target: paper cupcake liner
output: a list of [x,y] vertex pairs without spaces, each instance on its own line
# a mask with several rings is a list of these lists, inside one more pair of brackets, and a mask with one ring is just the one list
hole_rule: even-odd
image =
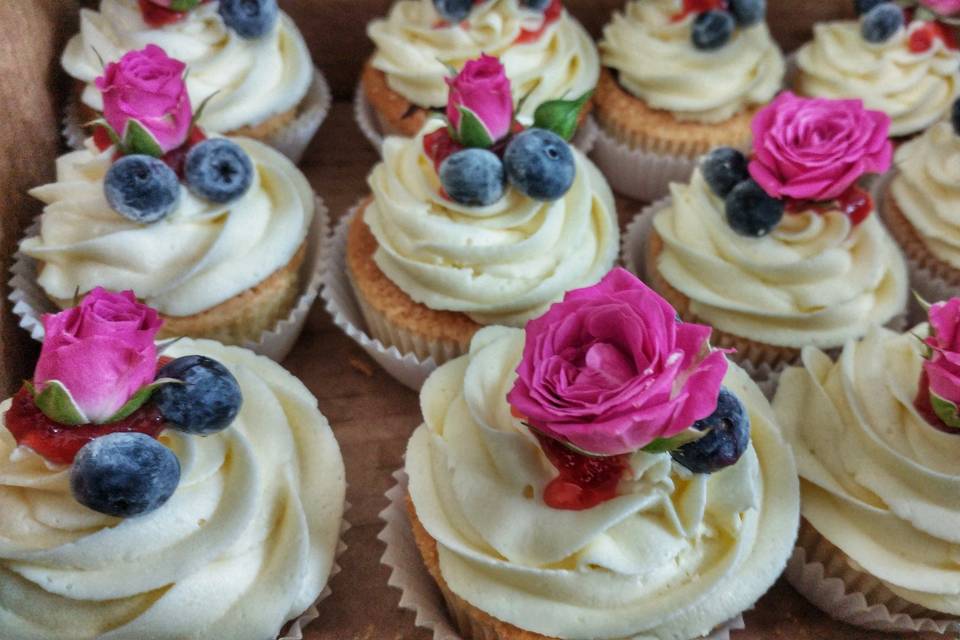
[[887,632],[911,632],[960,633],[960,620],[928,618],[926,609],[896,596],[881,581],[858,569],[853,561],[805,522],[801,526],[800,538],[786,569],[785,576],[790,584],[813,604],[836,620],[872,630]]
[[[280,320],[272,330],[262,332],[257,341],[246,341],[240,346],[280,362],[288,355],[302,330],[311,307],[316,299],[323,278],[324,254],[329,253],[329,214],[324,202],[317,195],[315,212],[307,236],[307,249],[300,274],[301,292],[286,318]],[[33,339],[42,342],[44,333],[41,316],[46,313],[56,313],[62,310],[49,299],[37,282],[37,261],[18,250],[14,255],[9,284],[11,291],[8,298],[13,305],[13,311],[19,318],[19,326],[28,331]],[[26,230],[25,238],[39,234],[40,222],[39,216]]]
[[[354,117],[360,129],[375,150],[379,152],[383,143],[385,127],[375,110],[367,99],[361,83],[358,83],[353,100]],[[587,115],[571,142],[575,146],[585,154],[590,153],[596,143],[599,132],[599,127],[592,115]]]
[[[385,525],[377,537],[387,546],[380,562],[392,570],[387,584],[401,591],[400,607],[415,612],[415,625],[433,631],[433,640],[463,640],[448,610],[443,595],[429,574],[418,551],[405,505],[408,479],[404,470],[400,469],[392,474],[397,483],[386,493],[390,505],[378,515]],[[731,631],[744,629],[745,625],[742,616],[737,617],[696,640],[730,640]],[[473,637],[484,637],[481,631]]]

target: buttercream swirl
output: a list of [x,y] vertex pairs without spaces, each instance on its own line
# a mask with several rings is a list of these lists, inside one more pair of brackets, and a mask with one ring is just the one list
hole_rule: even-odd
[[205,640],[210,639],[263,640],[274,637],[285,621],[303,613],[320,594],[330,574],[339,537],[345,492],[344,468],[337,443],[313,396],[298,380],[267,358],[209,341],[182,340],[168,350],[167,355],[203,354],[222,362],[236,376],[245,397],[241,411],[228,430],[203,438],[166,430],[160,440],[174,451],[182,465],[181,481],[171,500],[158,510],[138,518],[119,520],[88,510],[71,497],[68,467],[52,467],[28,448],[18,448],[8,431],[0,426],[0,579],[0,634],[7,640]]
[[[863,568],[904,599],[937,611],[960,615],[960,474],[956,468],[960,453],[960,438],[929,426],[914,407],[922,367],[921,344],[916,336],[874,327],[861,342],[848,342],[837,363],[813,347],[803,350],[803,367],[788,369],[782,374],[774,405],[780,424],[796,455],[802,490],[802,513],[813,527]],[[926,336],[925,324],[912,332]]]
[[116,290],[132,289],[139,298],[162,313],[172,316],[188,316],[208,309],[260,283],[277,270],[288,264],[304,241],[314,213],[315,198],[309,183],[290,161],[272,148],[250,139],[233,138],[249,155],[255,168],[252,186],[239,200],[221,205],[196,197],[182,184],[177,210],[159,222],[144,225],[128,220],[111,209],[104,196],[103,179],[112,162],[113,148],[100,153],[89,140],[85,149],[69,153],[57,159],[57,182],[32,189],[29,193],[45,203],[39,234],[21,242],[21,251],[43,263],[37,282],[54,299],[72,299],[77,290],[82,294],[98,286]]
[[464,312],[479,323],[521,326],[526,320],[537,316],[569,290],[596,283],[614,265],[619,243],[618,221],[612,193],[598,169],[574,147],[576,175],[569,192],[554,202],[539,202],[510,187],[499,201],[483,208],[460,205],[442,196],[438,175],[423,149],[423,136],[443,126],[441,121],[431,120],[416,138],[388,137],[383,148],[383,161],[374,168],[368,181],[374,197],[365,210],[365,219],[379,245],[373,259],[386,276],[417,302],[437,310]]
[[924,134],[900,146],[894,159],[899,172],[891,183],[892,193],[901,210],[934,256],[960,270],[960,139],[949,122],[941,122],[928,129]]
[[869,43],[862,37],[859,23],[855,21],[834,21],[814,25],[814,39],[802,47],[797,54],[797,64],[800,70],[797,81],[797,91],[805,95],[835,99],[860,98],[867,109],[882,111],[892,117],[890,136],[905,136],[921,131],[943,117],[960,91],[960,58],[956,51],[948,49],[940,39],[934,39],[930,48],[923,52],[912,52],[908,44],[910,32],[924,25],[920,21],[900,30],[884,43]]
[[67,73],[86,84],[81,99],[88,107],[102,111],[102,98],[92,81],[103,73],[101,58],[107,62],[117,60],[126,52],[154,44],[163,48],[169,56],[184,61],[188,67],[187,86],[194,108],[216,93],[203,112],[199,123],[207,130],[224,133],[259,124],[271,117],[294,109],[306,96],[315,73],[306,43],[290,17],[281,12],[276,29],[261,38],[245,40],[226,26],[218,13],[218,1],[200,4],[179,22],[159,28],[145,24],[137,0],[101,0],[99,11],[81,9],[80,32],[69,41],[60,61]]
[[599,77],[599,58],[592,39],[582,26],[564,10],[559,19],[549,25],[537,39],[521,43],[515,42],[523,30],[536,31],[542,26],[545,18],[542,12],[521,8],[516,0],[487,0],[474,7],[467,21],[458,25],[438,27],[439,16],[431,0],[398,0],[386,18],[372,21],[368,27],[368,34],[377,47],[371,64],[385,73],[389,87],[416,105],[436,109],[446,105],[448,92],[445,78],[449,77],[448,67],[461,68],[465,62],[486,53],[501,60],[511,81],[515,102],[528,95],[519,114],[530,120],[537,105],[552,99],[578,97],[594,88]]
[[768,403],[745,373],[732,364],[724,383],[748,407],[753,443],[736,465],[711,475],[694,475],[673,462],[669,454],[634,453],[630,460],[631,477],[622,482],[618,497],[585,511],[554,510],[543,503],[542,490],[556,473],[527,429],[512,414],[506,399],[522,354],[524,333],[516,329],[489,326],[475,335],[468,355],[441,366],[426,382],[420,395],[425,424],[417,429],[409,442],[406,460],[410,494],[419,520],[437,542],[441,575],[456,594],[497,619],[543,635],[560,638],[693,638],[704,634],[751,606],[775,581],[791,552],[798,520],[798,485],[789,449],[780,437]]
[[692,45],[691,29],[695,13],[679,21],[672,18],[683,10],[681,0],[631,0],[623,12],[618,12],[605,28],[600,47],[602,62],[619,73],[619,83],[628,91],[654,108],[670,111],[677,119],[711,123],[721,122],[748,108],[768,103],[781,88],[785,72],[785,62],[765,23],[735,30],[729,42],[719,49],[703,52]]
[[787,213],[772,233],[760,238],[739,235],[727,224],[723,199],[714,195],[697,169],[689,185],[671,184],[672,204],[657,214],[652,224],[665,245],[656,265],[663,279],[690,299],[690,312],[719,330],[773,345],[799,348],[810,344],[825,348],[840,347],[847,339],[863,336],[872,324],[883,324],[904,311],[908,293],[908,276],[904,257],[874,214],[855,227],[842,211]]

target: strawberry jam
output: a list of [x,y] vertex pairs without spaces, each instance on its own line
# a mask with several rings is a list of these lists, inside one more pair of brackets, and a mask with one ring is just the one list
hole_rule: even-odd
[[454,153],[463,149],[462,145],[453,140],[447,128],[441,128],[434,132],[424,136],[423,143],[424,152],[432,162],[435,170],[439,171],[439,167],[445,159]]
[[152,27],[157,28],[177,23],[186,17],[187,12],[177,11],[155,4],[149,0],[139,0],[139,7],[145,23]]
[[197,144],[207,139],[205,132],[199,126],[192,126],[186,141],[179,147],[169,151],[160,159],[166,164],[182,179],[184,176],[184,165],[186,156],[190,149]]
[[678,22],[683,20],[688,16],[692,14],[698,14],[713,10],[722,10],[727,8],[727,2],[724,0],[684,0],[682,10],[678,13],[672,16],[671,21]]
[[616,497],[619,483],[628,470],[628,454],[600,457],[586,456],[571,449],[560,442],[533,431],[547,457],[560,474],[547,485],[544,494],[544,502],[552,508],[564,510],[583,510],[591,508]]
[[849,188],[834,201],[826,201],[820,202],[816,201],[788,199],[786,203],[786,212],[791,213],[801,213],[805,211],[812,210],[820,214],[824,214],[831,210],[838,208],[851,219],[851,223],[855,226],[863,222],[873,210],[874,206],[872,199],[868,192],[855,185]]
[[535,30],[529,30],[523,29],[514,42],[518,44],[523,44],[535,42],[540,38],[550,25],[557,21],[562,14],[563,6],[561,0],[552,0],[551,4],[545,9],[543,22],[539,28]]

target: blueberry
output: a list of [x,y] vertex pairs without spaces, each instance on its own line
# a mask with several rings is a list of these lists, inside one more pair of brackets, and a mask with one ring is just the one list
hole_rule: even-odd
[[180,464],[174,453],[155,439],[141,433],[117,432],[97,438],[84,445],[75,458],[70,473],[71,489],[76,501],[95,511],[120,518],[135,517],[156,510],[166,503],[176,490],[180,477]]
[[750,177],[747,168],[747,161],[743,153],[730,147],[720,147],[713,150],[705,156],[701,163],[701,172],[713,192],[721,198],[725,198],[736,185]]
[[951,112],[951,121],[955,132],[960,136],[960,98],[954,101]]
[[763,21],[766,14],[766,0],[729,0],[730,10],[734,17],[737,23],[741,27],[748,27]]
[[761,237],[766,235],[775,228],[782,218],[784,213],[784,202],[768,195],[754,179],[747,179],[740,183],[730,191],[725,200],[725,209],[727,221],[734,231],[741,235],[755,237]]
[[473,0],[433,0],[434,6],[443,19],[451,23],[456,24],[461,22],[467,18],[474,4]]
[[538,128],[530,128],[514,137],[507,147],[504,157],[504,164],[507,177],[514,187],[529,197],[543,201],[552,201],[560,198],[569,190],[574,180],[576,168],[573,154],[567,142],[553,132]]
[[861,24],[861,35],[867,41],[873,43],[881,43],[890,39],[904,24],[904,16],[900,7],[892,3],[883,3],[876,6],[864,15]]
[[241,197],[249,188],[252,183],[254,167],[248,155],[239,145],[225,138],[213,138],[199,143],[190,149],[186,156],[184,172],[188,188],[196,195],[216,203],[226,203]]
[[182,384],[171,383],[161,386],[153,396],[160,412],[172,428],[195,435],[209,435],[223,430],[232,423],[239,411],[242,403],[242,395],[237,379],[220,363],[205,356],[191,355],[178,358],[162,367],[157,374],[157,378],[171,378],[182,381]]
[[500,199],[504,192],[504,184],[505,180],[503,163],[497,155],[488,150],[477,148],[470,148],[454,153],[444,160],[439,169],[440,180],[447,195],[455,202],[469,206],[484,206],[492,204]]
[[272,31],[279,15],[277,0],[220,0],[219,13],[225,24],[243,38],[252,39],[261,37]]
[[854,0],[854,9],[857,15],[860,16],[867,13],[875,7],[891,0]]
[[725,388],[721,388],[716,409],[713,414],[704,419],[694,423],[693,428],[703,432],[709,429],[709,433],[697,441],[686,444],[671,452],[671,456],[674,460],[694,473],[709,474],[735,464],[747,449],[750,439],[750,426],[749,417],[739,399],[731,392]]
[[521,0],[521,5],[526,8],[531,9],[537,11],[545,11],[551,4],[552,0]]
[[731,39],[735,26],[735,19],[729,12],[721,10],[711,10],[699,14],[694,21],[692,29],[692,38],[694,46],[701,50],[714,50],[722,47]]
[[156,222],[167,216],[176,208],[180,194],[180,184],[176,174],[170,167],[160,160],[146,155],[128,155],[117,160],[108,170],[104,179],[104,193],[107,201],[112,209],[122,216],[132,221],[145,224]]

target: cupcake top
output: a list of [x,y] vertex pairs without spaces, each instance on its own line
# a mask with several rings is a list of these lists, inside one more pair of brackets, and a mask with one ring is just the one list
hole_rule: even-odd
[[886,1],[857,21],[834,21],[814,25],[814,39],[797,52],[798,77],[795,88],[802,94],[828,98],[860,98],[867,108],[881,111],[891,116],[890,136],[905,136],[922,131],[945,115],[960,91],[960,61],[953,36],[941,23],[918,19],[906,22],[899,6]]
[[957,525],[960,521],[960,474],[956,471],[960,448],[956,422],[958,344],[957,320],[960,300],[954,299],[931,308],[931,328],[923,324],[905,335],[874,327],[861,342],[848,342],[836,363],[815,348],[804,349],[802,367],[785,370],[773,404],[784,434],[794,449],[801,478],[803,515],[817,531],[900,597],[933,610],[955,615],[960,614],[960,574],[955,561],[960,543]]
[[631,0],[623,12],[618,12],[605,28],[600,47],[603,64],[618,73],[618,82],[628,91],[654,108],[671,112],[677,119],[709,123],[721,122],[748,108],[769,102],[781,88],[785,71],[784,60],[764,21],[763,8],[737,19],[718,8],[700,13],[685,9],[689,3],[678,0]]
[[[33,382],[0,406],[0,499],[6,516],[1,523],[0,575],[5,586],[0,598],[0,628],[4,636],[65,638],[122,637],[140,638],[183,637],[258,640],[274,636],[285,621],[301,614],[319,596],[330,575],[340,530],[345,490],[344,472],[338,446],[312,395],[299,381],[269,359],[210,341],[181,340],[165,351],[159,364],[153,338],[160,323],[155,312],[137,304],[131,292],[113,295],[99,289],[78,308],[45,318],[47,336]],[[43,400],[65,388],[85,423],[72,424],[63,404]],[[142,383],[162,384],[144,399]],[[139,401],[140,406],[122,420],[115,417]]]
[[[535,126],[524,131],[513,124],[510,86],[499,63],[489,56],[468,63],[452,84],[447,127],[441,119],[430,120],[415,138],[388,138],[382,150],[383,161],[374,168],[368,180],[373,196],[363,215],[379,245],[373,259],[384,274],[414,300],[433,309],[464,312],[479,323],[521,326],[569,289],[595,282],[612,267],[619,245],[618,222],[612,193],[597,168],[580,152],[551,130]],[[551,113],[565,113],[553,120],[538,109],[544,126],[552,122],[567,135],[571,135],[581,103],[549,103]]]
[[431,0],[398,0],[386,18],[371,21],[367,32],[377,48],[371,64],[385,73],[390,88],[414,104],[426,108],[442,107],[447,101],[446,79],[450,67],[461,68],[467,60],[486,54],[500,58],[513,82],[514,103],[528,95],[519,113],[526,119],[532,118],[534,107],[546,100],[579,96],[595,88],[599,75],[599,60],[592,38],[563,8],[560,0],[533,3],[527,0],[486,0],[476,3],[465,18],[442,15]]
[[689,313],[726,332],[773,345],[797,348],[811,344],[825,348],[840,346],[848,339],[863,335],[872,324],[883,324],[905,309],[908,280],[904,258],[875,215],[870,197],[855,184],[864,172],[884,172],[889,165],[891,153],[884,114],[864,111],[859,102],[798,99],[788,92],[760,111],[753,123],[755,154],[750,161],[733,149],[719,149],[708,155],[688,185],[671,185],[672,202],[655,216],[653,226],[663,245],[655,267],[664,280],[690,300]]
[[[792,458],[775,425],[769,405],[747,375],[706,346],[709,328],[677,322],[668,304],[623,270],[614,270],[600,285],[573,293],[523,330],[488,326],[474,337],[469,354],[440,367],[426,382],[421,393],[425,424],[416,430],[407,448],[406,468],[417,517],[437,544],[442,577],[456,594],[497,619],[551,637],[623,638],[637,635],[691,639],[707,633],[749,607],[776,580],[792,548],[798,516],[798,491]],[[729,457],[708,455],[726,447],[688,438],[706,428],[728,445]]]
[[307,94],[315,72],[304,40],[289,16],[276,10],[276,2],[261,3],[274,9],[253,21],[232,15],[236,2],[191,2],[195,7],[182,12],[175,12],[158,5],[171,4],[162,0],[101,0],[99,11],[81,9],[80,32],[69,41],[60,61],[67,73],[86,85],[80,99],[95,111],[103,111],[102,99],[93,82],[102,73],[103,63],[119,59],[126,53],[154,43],[190,66],[187,82],[191,99],[197,104],[211,98],[199,124],[212,132],[227,132],[261,123],[271,117],[294,109]]

